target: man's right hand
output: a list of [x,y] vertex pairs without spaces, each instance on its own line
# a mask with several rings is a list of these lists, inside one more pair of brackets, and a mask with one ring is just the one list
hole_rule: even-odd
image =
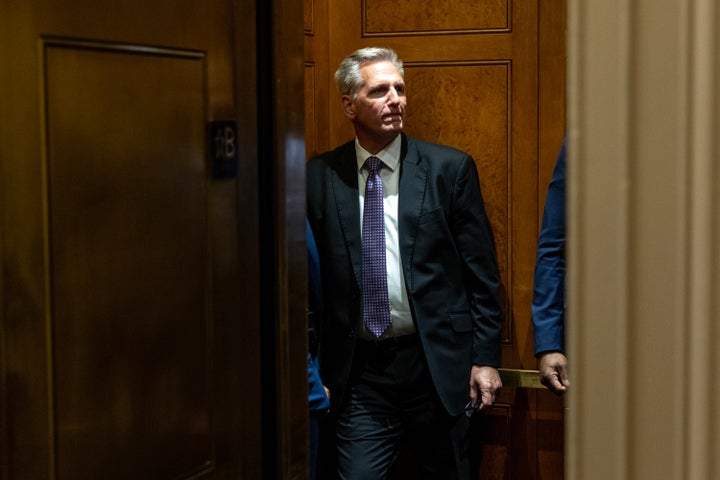
[[568,377],[568,364],[566,356],[562,353],[558,352],[550,352],[541,355],[539,359],[539,371],[541,383],[555,393],[561,395],[566,392],[570,384]]

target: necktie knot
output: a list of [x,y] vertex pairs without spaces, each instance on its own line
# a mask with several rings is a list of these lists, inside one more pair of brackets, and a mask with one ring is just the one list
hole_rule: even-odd
[[380,167],[382,163],[380,159],[379,158],[374,156],[370,156],[366,161],[367,166],[370,173],[373,174],[379,172]]

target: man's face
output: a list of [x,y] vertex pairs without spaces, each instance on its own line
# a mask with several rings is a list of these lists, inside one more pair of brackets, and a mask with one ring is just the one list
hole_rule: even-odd
[[342,100],[345,113],[353,122],[358,137],[366,137],[378,143],[390,142],[403,128],[403,121],[406,104],[405,84],[400,72],[390,61],[380,61],[363,65],[360,70],[364,81],[355,99],[350,96],[343,96]]

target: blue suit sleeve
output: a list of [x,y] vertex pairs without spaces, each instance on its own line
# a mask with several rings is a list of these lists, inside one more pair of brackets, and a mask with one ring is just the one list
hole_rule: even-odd
[[309,390],[309,407],[310,411],[326,411],[330,405],[329,400],[325,392],[320,376],[317,358],[312,358],[308,353],[308,368]]
[[[308,307],[310,312],[309,319],[310,323],[309,327],[314,330],[317,327],[316,322],[322,318],[322,302],[321,283],[319,259],[317,250],[312,231],[308,222],[306,222],[306,227],[308,258]],[[311,352],[308,352],[309,407],[311,411],[326,411],[329,407],[329,400],[326,395],[320,375],[318,361],[314,353],[315,348],[311,345]],[[317,334],[313,332],[310,339],[315,338]]]
[[537,251],[532,309],[532,317],[534,329],[534,347],[535,355],[551,351],[565,352],[565,319],[566,239],[566,146],[564,141],[554,169],[545,204]]
[[[312,230],[308,222],[306,220],[306,239],[308,255],[308,306],[309,310],[312,314],[313,319],[318,319],[322,318],[322,289],[320,269],[319,257]],[[313,324],[311,327],[315,328],[318,326]]]

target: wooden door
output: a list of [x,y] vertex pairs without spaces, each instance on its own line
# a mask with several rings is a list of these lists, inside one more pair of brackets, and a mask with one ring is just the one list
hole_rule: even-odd
[[[353,50],[366,46],[390,46],[404,59],[408,98],[406,134],[459,148],[470,153],[477,163],[481,186],[494,231],[502,279],[505,320],[503,331],[503,365],[507,374],[536,369],[530,311],[538,229],[550,174],[563,137],[565,84],[564,1],[486,0],[471,2],[456,0],[345,1],[337,0],[309,2],[323,13],[306,20],[306,65],[312,69],[313,88],[308,87],[308,131],[309,156],[352,139],[353,130],[340,108],[332,75],[339,62]],[[484,433],[484,454],[479,476],[484,479],[563,479],[563,403],[543,389],[519,387],[508,380],[496,407],[476,421],[478,430]],[[520,372],[536,380],[535,372]],[[322,28],[323,15],[327,15],[326,29]],[[327,105],[317,99],[330,96]]]
[[[227,0],[97,2],[92,0],[1,0],[0,5],[1,118],[0,127],[1,306],[0,469],[1,479],[85,479],[260,478],[262,462],[260,412],[257,214],[239,213],[239,195],[250,212],[257,211],[257,187],[251,162],[246,176],[216,175],[206,132],[209,121],[235,119],[237,110],[251,108],[254,99],[236,98],[234,91],[243,91],[243,79],[235,80],[233,21],[242,26],[253,3]],[[238,148],[250,126],[234,137],[229,133],[220,139],[226,152]],[[239,78],[255,78],[251,65],[238,63]]]

